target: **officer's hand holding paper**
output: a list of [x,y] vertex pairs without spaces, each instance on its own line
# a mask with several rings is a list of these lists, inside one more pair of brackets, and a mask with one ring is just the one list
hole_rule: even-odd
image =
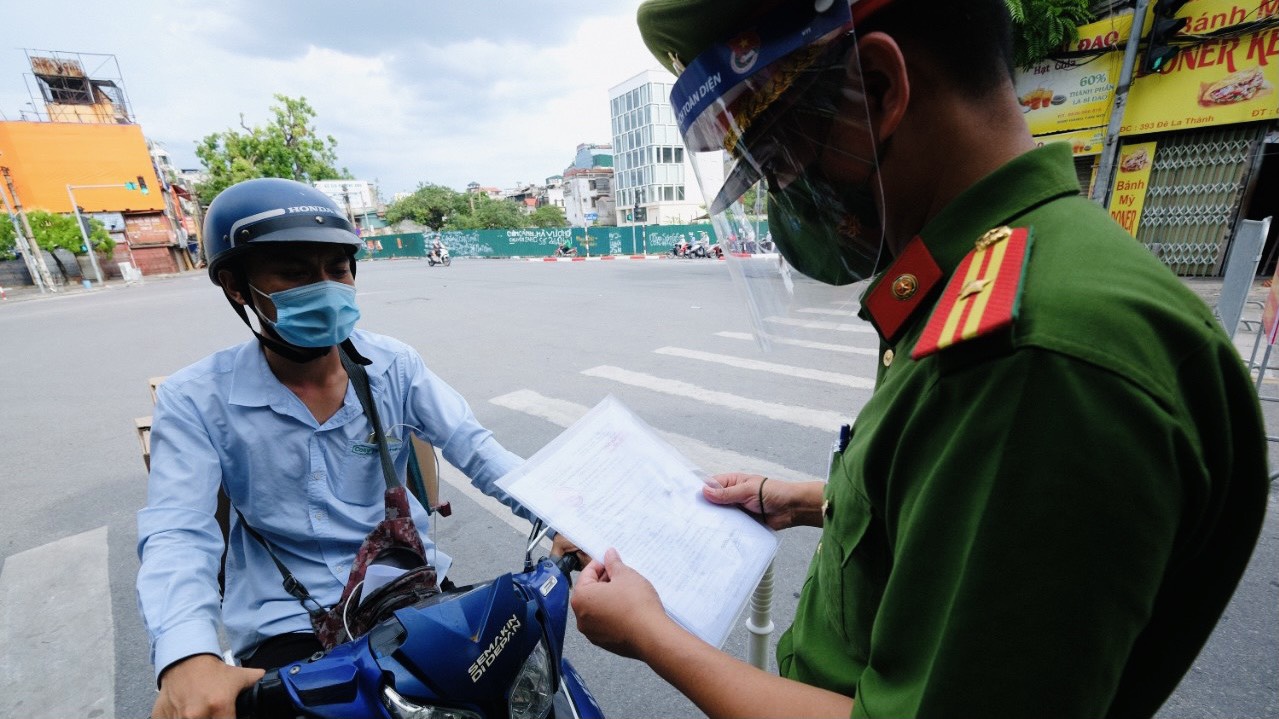
[[736,508],[712,505],[701,494],[708,475],[682,456],[615,398],[608,397],[516,470],[500,480],[497,484],[592,557],[603,558],[607,549],[615,547],[627,564],[648,579],[656,590],[668,615],[685,628],[714,646],[722,646],[735,619],[775,553],[778,544],[773,532]]

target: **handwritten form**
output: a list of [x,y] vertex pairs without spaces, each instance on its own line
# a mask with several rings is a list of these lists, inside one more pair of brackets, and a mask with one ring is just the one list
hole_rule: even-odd
[[774,533],[738,508],[712,505],[700,493],[709,476],[689,461],[611,395],[558,437],[497,484],[593,557],[602,559],[607,548],[616,548],[623,561],[647,578],[654,586],[668,614],[683,627],[714,646],[722,646],[734,622],[773,557],[778,543]]

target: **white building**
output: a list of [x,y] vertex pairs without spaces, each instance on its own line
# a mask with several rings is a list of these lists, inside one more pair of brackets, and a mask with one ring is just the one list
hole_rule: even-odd
[[615,207],[612,201],[614,172],[611,168],[596,167],[588,168],[571,167],[564,172],[564,207],[566,219],[570,226],[578,227],[615,224],[616,220],[606,215],[614,213]]
[[[691,222],[706,215],[705,202],[700,191],[690,158],[686,152],[668,99],[675,79],[665,71],[647,70],[610,89],[610,112],[612,124],[615,180],[613,191],[618,225],[634,224],[626,217],[638,206],[646,224],[678,224]],[[714,169],[723,174],[721,167]]]

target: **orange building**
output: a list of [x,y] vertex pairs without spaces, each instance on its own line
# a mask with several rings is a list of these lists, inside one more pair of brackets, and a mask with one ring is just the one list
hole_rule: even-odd
[[[172,273],[189,266],[184,249],[178,245],[178,236],[165,212],[164,186],[156,175],[140,125],[119,123],[21,122],[0,122],[0,166],[6,167],[24,209],[66,213],[72,212],[69,184],[83,213],[119,213],[124,219],[124,242],[119,242],[112,260],[98,263],[109,276],[120,276],[117,261],[134,262],[144,275]],[[126,189],[126,183],[132,183],[140,189]],[[144,194],[140,188],[144,184],[148,191]]]

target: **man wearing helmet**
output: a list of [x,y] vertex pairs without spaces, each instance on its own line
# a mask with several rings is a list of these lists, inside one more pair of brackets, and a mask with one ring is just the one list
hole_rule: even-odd
[[[281,574],[254,529],[317,601],[327,607],[337,602],[364,536],[382,518],[384,481],[378,450],[337,348],[366,368],[374,402],[400,478],[408,464],[408,431],[421,434],[478,487],[528,519],[532,516],[492,483],[523,460],[502,447],[474,417],[463,397],[430,371],[411,347],[390,338],[354,329],[360,314],[355,302],[355,254],[361,245],[343,212],[321,191],[288,179],[255,179],[226,188],[207,209],[204,237],[209,251],[209,275],[250,328],[249,313],[257,317],[256,339],[214,354],[171,375],[159,389],[152,436],[152,456],[147,507],[139,512],[139,600],[160,688],[153,716],[230,716],[237,692],[260,677],[263,669],[301,659],[320,649],[304,607],[282,587]],[[225,595],[219,598],[218,567],[224,544],[213,512],[220,486],[233,506],[225,563]],[[428,556],[443,578],[452,561],[423,537]],[[219,625],[244,668],[226,665],[220,657]],[[410,506],[417,527],[428,527],[426,511],[415,501]]]
[[[823,483],[793,483],[746,474],[720,474],[706,499],[750,511],[775,529],[804,525],[823,529],[791,626],[777,645],[779,677],[745,665],[697,639],[667,618],[652,587],[612,551],[586,568],[572,598],[579,627],[594,643],[645,662],[712,716],[1151,716],[1164,703],[1207,639],[1247,565],[1267,504],[1266,440],[1256,396],[1238,355],[1208,309],[1147,251],[1080,194],[1067,144],[1034,147],[1011,83],[1010,21],[1000,0],[648,0],[639,10],[640,31],[657,58],[679,75],[671,100],[689,151],[729,157],[721,191],[700,177],[721,239],[746,226],[734,201],[757,180],[769,186],[769,225],[789,288],[791,269],[833,285],[874,277],[860,304],[881,338],[877,385]],[[771,306],[748,284],[753,316]],[[769,278],[756,263],[748,279]]]

